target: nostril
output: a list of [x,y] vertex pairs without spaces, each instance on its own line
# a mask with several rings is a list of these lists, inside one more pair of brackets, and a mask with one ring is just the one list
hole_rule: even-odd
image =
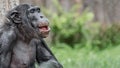
[[40,16],[40,18],[43,18],[43,16]]

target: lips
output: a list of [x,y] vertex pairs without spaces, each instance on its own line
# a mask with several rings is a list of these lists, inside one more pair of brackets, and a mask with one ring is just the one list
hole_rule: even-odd
[[42,30],[48,30],[48,26],[40,26],[39,29]]
[[50,27],[48,26],[41,26],[43,27],[39,27],[40,32],[43,32],[41,33],[45,32],[49,32],[50,31]]
[[48,23],[40,23],[38,27],[39,27],[40,32],[43,31],[50,31],[50,28]]
[[38,27],[41,35],[44,37],[47,37],[49,35],[50,29],[49,24],[47,23],[40,23]]

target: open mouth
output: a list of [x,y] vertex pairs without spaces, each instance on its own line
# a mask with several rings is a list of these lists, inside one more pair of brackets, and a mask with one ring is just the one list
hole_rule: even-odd
[[48,26],[47,25],[45,26],[40,26],[39,29],[42,30],[48,30]]
[[39,29],[40,33],[46,34],[49,33],[50,29],[49,25],[45,23],[43,23],[39,25]]
[[47,25],[40,25],[39,28],[40,31],[50,31],[50,27]]

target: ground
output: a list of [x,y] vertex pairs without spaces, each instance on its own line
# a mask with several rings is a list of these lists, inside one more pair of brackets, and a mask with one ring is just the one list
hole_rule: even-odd
[[120,46],[113,47],[109,48],[106,49],[101,51],[97,51],[93,50],[94,51],[90,50],[85,49],[87,48],[78,49],[80,48],[73,49],[69,47],[65,46],[63,47],[53,47],[51,48],[55,54],[58,59],[59,59],[62,64],[63,64],[64,68],[120,68]]

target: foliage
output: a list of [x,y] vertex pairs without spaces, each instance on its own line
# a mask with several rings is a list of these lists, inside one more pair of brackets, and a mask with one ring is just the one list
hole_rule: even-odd
[[[94,16],[93,13],[89,12],[86,9],[84,12],[80,13],[76,11],[80,5],[77,5],[73,6],[69,12],[63,10],[57,1],[58,0],[53,0],[54,4],[55,2],[54,6],[56,7],[56,11],[46,10],[44,7],[44,10],[43,10],[52,23],[51,22],[52,34],[52,44],[54,44],[54,46],[52,48],[53,51],[56,56],[61,63],[63,64],[64,68],[119,68],[120,66],[120,57],[119,53],[120,49],[120,24],[116,23],[110,24],[111,25],[107,25],[104,23],[94,22],[92,21]],[[73,48],[69,47],[72,46]]]
[[53,36],[53,41],[55,41],[60,40],[57,42],[65,42],[70,45],[72,45],[76,43],[80,42],[80,40],[81,40],[83,36],[81,35],[83,35],[82,32],[82,27],[84,24],[84,23],[88,21],[89,17],[88,18],[86,17],[92,14],[90,13],[86,14],[86,13],[82,16],[77,16],[77,17],[73,15],[77,15],[78,14],[70,13],[66,13],[59,16],[57,15],[53,15],[53,21],[52,19],[53,23],[50,25],[52,26]]
[[59,44],[51,48],[56,56],[60,62],[64,67],[65,68],[119,68],[120,66],[120,62],[119,64],[120,58],[119,52],[120,50],[120,46],[110,49],[107,48],[106,50],[102,51],[87,50],[86,48],[80,48],[82,49],[78,48],[75,48],[73,49],[68,46],[65,46],[65,44]]
[[[51,22],[52,34],[52,42],[55,46],[52,47],[52,49],[54,53],[58,59],[64,66],[64,68],[119,68],[120,66],[120,57],[119,53],[120,49],[120,24],[116,23],[110,24],[111,25],[107,25],[104,23],[94,22],[92,21],[94,16],[93,13],[89,12],[86,10],[81,13],[80,13],[76,11],[80,5],[77,5],[73,6],[69,12],[68,11],[64,11],[60,5],[57,0],[53,0],[54,4],[55,8],[56,6],[56,11],[46,10],[44,7],[43,10],[52,23]],[[74,48],[72,48],[68,46],[72,46]],[[117,47],[112,47],[115,46]]]
[[120,25],[118,23],[112,24],[109,26],[106,25],[103,29],[104,24],[105,25],[104,23],[102,24],[98,22],[94,22],[92,21],[94,16],[93,13],[89,12],[86,10],[81,13],[76,11],[78,10],[78,6],[80,6],[81,5],[76,5],[70,8],[72,9],[68,12],[69,11],[64,11],[57,0],[53,0],[54,6],[56,7],[56,11],[54,11],[43,8],[44,9],[43,11],[49,19],[51,23],[49,24],[51,24],[52,38],[52,44],[57,44],[62,43],[67,44],[67,45],[75,48],[78,47],[86,47],[88,49],[94,49],[99,50],[97,49],[101,50],[112,46],[116,46],[119,45],[120,41]]
[[53,30],[51,30],[53,34],[52,36],[52,40],[53,42],[51,43],[59,43],[57,42],[61,43],[59,42],[63,43],[63,42],[72,46],[77,43],[81,43],[83,38],[83,34],[82,29],[84,27],[85,23],[86,23],[92,20],[93,16],[93,14],[91,12],[85,11],[81,14],[78,12],[76,12],[76,7],[78,10],[77,6],[78,8],[78,5],[74,6],[73,7],[69,12],[65,11],[63,11],[63,10],[59,4],[55,1],[55,6],[59,8],[57,9],[60,10],[54,13],[50,12],[52,11],[46,12],[48,11],[44,10],[46,15],[48,16],[52,23],[50,23],[51,25],[51,29]]
[[102,49],[114,46],[120,45],[120,30],[119,32],[120,28],[120,24],[116,23],[114,23],[109,26],[104,27],[106,28],[102,28],[100,29],[98,34],[94,36],[93,43],[93,44],[91,45],[96,46],[100,49]]

